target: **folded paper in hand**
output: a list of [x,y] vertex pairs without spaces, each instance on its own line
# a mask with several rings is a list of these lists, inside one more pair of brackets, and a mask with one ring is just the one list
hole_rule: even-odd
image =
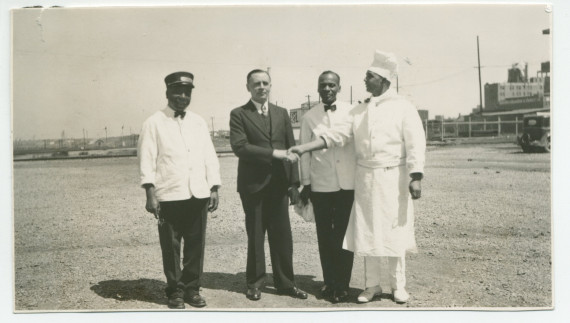
[[309,200],[307,204],[304,204],[302,200],[300,198],[298,202],[298,203],[294,205],[294,209],[295,213],[299,214],[306,222],[315,222],[314,218],[313,207],[311,201]]

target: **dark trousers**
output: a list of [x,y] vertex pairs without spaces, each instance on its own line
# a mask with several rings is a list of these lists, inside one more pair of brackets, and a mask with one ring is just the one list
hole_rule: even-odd
[[264,284],[266,272],[264,247],[265,233],[267,231],[274,282],[274,288],[279,289],[285,289],[294,287],[294,276],[292,260],[293,246],[288,206],[287,186],[272,181],[260,191],[252,194],[240,193],[245,216],[245,222],[248,239],[248,248],[246,274],[246,281],[248,288],[261,288]]
[[354,199],[354,190],[339,190],[341,191],[323,193],[319,192],[311,192],[311,200],[313,204],[313,209],[315,217],[319,251],[325,286],[326,285],[337,291],[348,291],[353,263],[353,252],[346,250],[342,248],[343,241],[346,231]]
[[[175,293],[182,297],[184,293],[191,295],[198,292],[200,287],[200,281],[203,271],[203,265],[208,199],[198,199],[193,196],[190,200],[160,202],[160,213],[164,221],[158,228],[163,260],[163,267],[167,282],[166,293],[168,297]],[[180,265],[181,239],[184,239],[182,271]]]

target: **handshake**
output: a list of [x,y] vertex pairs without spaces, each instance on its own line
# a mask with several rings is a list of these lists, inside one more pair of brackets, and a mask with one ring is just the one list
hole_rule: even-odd
[[300,156],[303,153],[299,147],[300,146],[294,146],[286,150],[277,150],[277,149],[273,151],[273,158],[284,160],[291,163],[297,162],[300,158]]

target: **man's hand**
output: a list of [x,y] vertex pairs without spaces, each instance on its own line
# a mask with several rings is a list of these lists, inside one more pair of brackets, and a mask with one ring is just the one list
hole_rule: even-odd
[[300,197],[299,196],[299,192],[297,187],[295,186],[291,186],[288,191],[288,195],[290,200],[290,205],[296,205],[298,202]]
[[409,190],[413,199],[419,199],[421,196],[421,180],[413,179],[412,179],[409,185]]
[[146,188],[146,194],[147,198],[146,205],[145,207],[148,212],[154,214],[157,219],[159,218],[160,209],[160,205],[156,197],[155,193],[154,186],[152,186]]
[[275,158],[281,160],[287,159],[287,152],[286,150],[282,150],[274,149],[273,152],[273,158]]
[[303,203],[303,205],[307,205],[309,202],[310,197],[311,193],[311,186],[309,185],[304,185],[304,186],[300,194],[300,198]]
[[293,162],[297,162],[299,158],[299,156],[286,150],[279,150],[275,149],[274,151],[273,149],[273,158],[275,158],[281,160],[285,160],[285,161],[293,163]]
[[219,200],[219,196],[217,191],[211,191],[210,196],[209,202],[208,209],[209,212],[213,212],[218,208]]
[[296,155],[300,156],[305,152],[301,149],[301,145],[297,145],[289,148],[287,152],[290,154],[296,154]]
[[297,162],[300,158],[296,153],[294,153],[287,151],[287,161],[291,163]]

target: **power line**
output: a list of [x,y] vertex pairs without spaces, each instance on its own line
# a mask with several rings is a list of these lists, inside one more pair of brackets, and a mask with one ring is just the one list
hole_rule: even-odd
[[400,88],[417,86],[419,85],[423,85],[435,83],[451,78],[471,70],[471,68],[467,68],[460,71],[435,79],[427,81],[409,84],[401,85],[399,85]]

